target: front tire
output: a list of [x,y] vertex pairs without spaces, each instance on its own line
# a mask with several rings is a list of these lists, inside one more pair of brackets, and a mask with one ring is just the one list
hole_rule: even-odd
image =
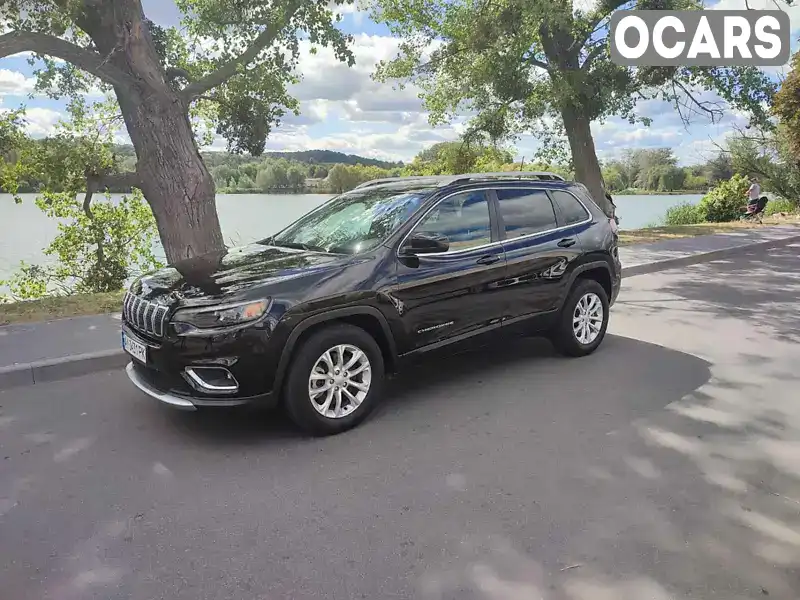
[[382,397],[384,377],[384,362],[380,348],[372,336],[354,325],[342,324],[326,327],[312,334],[298,349],[290,367],[284,398],[285,407],[292,421],[309,434],[320,436],[336,434],[353,428],[363,421],[374,408]]
[[609,318],[609,305],[608,296],[601,284],[592,279],[579,279],[571,290],[558,318],[558,321],[551,335],[551,339],[557,351],[564,355],[574,357],[585,356],[593,352],[598,348],[605,336]]

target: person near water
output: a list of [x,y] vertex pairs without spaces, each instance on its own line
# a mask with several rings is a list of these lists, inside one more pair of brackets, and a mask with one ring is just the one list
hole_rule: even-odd
[[747,192],[748,202],[748,213],[750,208],[750,207],[757,204],[761,194],[761,188],[757,178],[755,176],[750,179],[751,184]]

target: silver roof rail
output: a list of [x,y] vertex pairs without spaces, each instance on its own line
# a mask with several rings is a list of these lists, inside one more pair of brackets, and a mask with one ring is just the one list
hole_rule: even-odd
[[540,180],[559,181],[564,181],[563,177],[555,173],[549,172],[519,171],[511,171],[507,172],[473,173],[452,175],[416,176],[384,178],[367,181],[353,189],[361,189],[391,183],[400,183],[404,182],[415,183],[429,183],[441,187],[458,182],[474,180],[499,179],[505,178],[514,179],[524,179],[528,178]]
[[472,173],[448,176],[450,180],[446,183],[449,184],[464,180],[497,179],[503,178],[520,179],[529,178],[541,180],[564,181],[563,177],[555,173],[549,172],[525,171],[511,171],[507,172]]
[[409,176],[403,177],[399,176],[397,177],[381,178],[367,181],[358,185],[353,189],[361,189],[369,187],[391,183],[398,183],[407,182],[411,183],[415,182],[422,183],[426,182],[433,183],[438,183],[443,178],[453,176]]

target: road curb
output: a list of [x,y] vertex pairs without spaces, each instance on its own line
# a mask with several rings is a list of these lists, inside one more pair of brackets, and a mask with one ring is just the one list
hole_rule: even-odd
[[[103,371],[123,368],[129,361],[128,356],[120,349],[103,351],[69,356],[56,359],[0,367],[0,390],[8,389],[56,381]],[[781,247],[800,241],[800,234],[786,238],[760,241],[686,256],[655,261],[650,263],[623,268],[623,277],[632,277],[712,261],[756,249]]]
[[660,260],[644,264],[627,267],[623,267],[623,278],[653,273],[675,268],[694,265],[736,255],[751,250],[782,247],[800,241],[800,234],[785,238],[761,241],[740,245],[679,257]]
[[121,350],[116,349],[76,355],[30,363],[22,363],[4,367],[0,367],[0,390],[56,381],[102,371],[115,369],[124,367],[129,361],[128,356]]

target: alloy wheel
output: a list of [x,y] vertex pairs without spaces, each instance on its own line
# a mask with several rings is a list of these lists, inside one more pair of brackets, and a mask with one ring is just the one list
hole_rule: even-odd
[[604,315],[602,302],[596,293],[588,292],[581,297],[577,303],[573,315],[573,333],[577,341],[584,345],[588,345],[594,342],[600,334],[603,324],[603,319]]
[[357,409],[368,395],[371,382],[371,366],[367,354],[356,346],[349,344],[340,344],[326,350],[315,362],[308,380],[308,394],[314,409],[323,416],[336,419],[346,417]]

